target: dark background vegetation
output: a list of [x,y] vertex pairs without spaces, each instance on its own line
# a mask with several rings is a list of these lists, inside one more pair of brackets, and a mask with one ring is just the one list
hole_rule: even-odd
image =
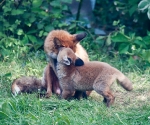
[[[12,59],[17,52],[19,58],[24,58],[28,53],[43,50],[43,43],[45,38],[50,31],[54,29],[61,29],[69,31],[70,33],[74,33],[86,31],[88,33],[88,37],[83,41],[83,45],[87,51],[93,50],[98,53],[105,52],[111,56],[116,56],[125,57],[131,63],[142,62],[143,65],[149,65],[150,61],[150,22],[145,12],[148,11],[147,3],[141,4],[139,10],[138,5],[142,0],[96,0],[96,3],[94,9],[89,8],[83,8],[85,3],[88,7],[87,0],[78,0],[78,3],[76,7],[76,13],[72,13],[74,12],[72,4],[72,0],[2,0],[0,3],[0,57],[1,61],[7,61],[8,59]],[[97,28],[100,31],[104,31],[104,34],[99,33],[96,32]],[[83,15],[82,9],[84,9],[85,13]],[[86,16],[89,19],[85,19]]]

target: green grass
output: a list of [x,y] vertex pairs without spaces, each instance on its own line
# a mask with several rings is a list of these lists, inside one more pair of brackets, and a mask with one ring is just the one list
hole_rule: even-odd
[[0,62],[0,109],[0,125],[82,125],[80,124],[87,125],[149,125],[150,123],[150,66],[145,69],[139,68],[139,65],[131,65],[126,61],[116,57],[114,58],[107,57],[107,55],[102,54],[101,56],[90,53],[91,60],[98,60],[107,62],[115,67],[119,69],[123,72],[130,78],[133,83],[134,90],[130,92],[126,91],[115,83],[112,87],[114,93],[116,97],[115,103],[109,108],[105,107],[105,106],[102,102],[102,97],[94,92],[92,94],[86,101],[86,99],[66,101],[67,100],[61,100],[55,95],[48,99],[42,98],[38,98],[38,93],[28,94],[22,94],[15,97],[11,95],[10,89],[12,81],[16,78],[24,75],[29,76],[33,76],[42,77],[43,70],[47,62],[40,55],[32,54],[24,59],[19,59],[14,57],[13,61]]

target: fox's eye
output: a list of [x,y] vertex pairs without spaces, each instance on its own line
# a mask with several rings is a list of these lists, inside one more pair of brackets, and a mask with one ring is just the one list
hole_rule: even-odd
[[57,49],[65,46],[62,45],[58,45],[54,47]]
[[61,47],[65,47],[62,45],[58,46]]
[[69,62],[72,63],[72,62],[71,58],[68,58]]

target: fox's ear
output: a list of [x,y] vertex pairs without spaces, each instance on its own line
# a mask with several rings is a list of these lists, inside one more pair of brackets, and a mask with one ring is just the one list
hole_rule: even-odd
[[58,38],[55,37],[53,40],[55,48],[57,48],[57,49],[62,46],[61,43]]
[[69,59],[66,55],[63,57],[63,63],[66,65],[70,65],[72,61],[70,57]]
[[87,34],[84,32],[82,33],[80,33],[75,35],[75,39],[78,41],[80,41],[85,38]]
[[83,66],[84,64],[83,60],[79,58],[78,57],[75,61],[75,66]]

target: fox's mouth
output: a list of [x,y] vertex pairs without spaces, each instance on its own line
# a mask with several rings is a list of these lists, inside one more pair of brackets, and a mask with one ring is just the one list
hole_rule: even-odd
[[54,59],[54,66],[56,70],[57,63],[57,59]]

